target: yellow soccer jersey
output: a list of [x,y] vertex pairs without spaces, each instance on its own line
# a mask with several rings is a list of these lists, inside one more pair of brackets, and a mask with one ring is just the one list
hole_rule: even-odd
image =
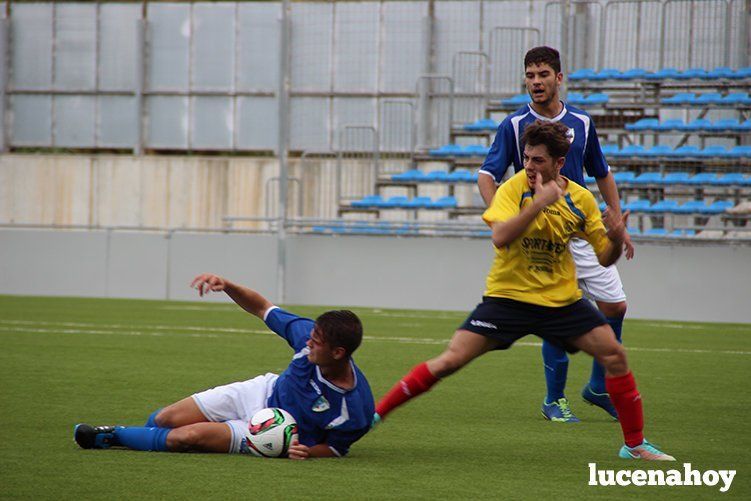
[[[544,306],[561,307],[573,303],[583,296],[578,286],[573,258],[568,249],[569,240],[573,237],[585,238],[598,254],[607,249],[608,241],[597,203],[590,191],[569,180],[564,196],[541,211],[523,233],[510,244],[500,249],[495,248],[495,257],[486,280],[486,296],[501,297]],[[503,222],[519,214],[524,206],[531,203],[534,195],[528,185],[526,173],[522,170],[499,187],[490,206],[483,215],[483,219],[491,228],[493,222]]]

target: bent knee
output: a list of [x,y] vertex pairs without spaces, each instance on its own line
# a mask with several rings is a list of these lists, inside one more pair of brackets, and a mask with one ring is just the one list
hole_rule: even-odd
[[598,361],[610,375],[621,375],[628,372],[628,367],[625,349],[619,344],[609,349],[598,357]]
[[627,310],[627,305],[626,301],[622,301],[617,303],[608,303],[598,302],[598,307],[604,315],[608,318],[621,318],[625,317]]

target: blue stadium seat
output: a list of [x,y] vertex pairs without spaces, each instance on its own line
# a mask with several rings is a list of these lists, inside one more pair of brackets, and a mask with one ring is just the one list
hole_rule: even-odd
[[429,172],[423,177],[423,181],[428,182],[447,182],[448,178],[448,172],[441,170],[434,170]]
[[633,180],[633,184],[639,185],[654,184],[661,184],[663,179],[662,173],[658,172],[646,172],[639,175]]
[[402,173],[393,175],[391,176],[392,181],[410,182],[414,182],[421,181],[424,175],[420,170],[416,169],[412,169]]
[[572,105],[579,106],[586,103],[585,97],[580,93],[573,92],[569,92],[567,96],[566,102]]
[[746,180],[745,176],[741,173],[736,172],[732,173],[727,173],[721,176],[716,176],[712,184],[720,186],[724,186],[741,185],[745,184]]
[[[605,201],[601,201],[598,206],[601,212],[604,212],[607,206]],[[620,202],[621,206],[621,210],[624,211],[628,209],[628,204],[621,200]]]
[[463,129],[470,131],[494,131],[499,127],[499,123],[492,119],[488,118],[483,118],[485,119],[480,119],[470,124],[464,125]]
[[409,198],[405,196],[392,196],[385,201],[380,207],[383,208],[403,208],[408,206],[409,202]]
[[664,145],[655,145],[647,150],[644,154],[644,156],[651,157],[660,157],[671,156],[674,151],[670,146]]
[[622,72],[614,77],[618,80],[628,80],[641,79],[646,77],[649,72],[642,68],[633,68]]
[[660,123],[657,130],[662,131],[668,131],[679,130],[686,124],[680,119],[669,119]]
[[737,69],[734,73],[734,78],[738,79],[751,78],[751,67],[745,67]]
[[644,156],[646,149],[641,145],[628,145],[612,154],[613,156],[622,157],[629,157]]
[[649,73],[645,75],[645,79],[653,80],[676,79],[681,73],[680,71],[674,68],[665,68],[657,71],[653,73]]
[[617,156],[619,152],[619,149],[617,145],[613,144],[605,144],[600,147],[604,156]]
[[710,145],[701,150],[700,156],[710,158],[714,158],[718,157],[722,158],[724,157],[728,157],[730,152],[723,146],[717,145]]
[[614,79],[621,74],[620,70],[613,68],[604,68],[598,71],[596,75],[590,78],[590,80],[596,80],[598,81]]
[[681,214],[688,214],[701,213],[706,207],[706,203],[702,200],[691,200],[680,205],[674,212]]
[[697,118],[688,123],[683,125],[679,127],[679,130],[684,131],[696,131],[707,130],[711,127],[712,123],[710,120],[702,118]]
[[631,202],[626,203],[623,208],[632,212],[646,212],[650,209],[651,204],[649,200],[642,199],[638,199]]
[[586,174],[585,173],[584,180],[585,184],[588,185],[596,184],[596,178],[593,177]]
[[411,199],[407,202],[406,207],[412,209],[416,209],[429,208],[432,202],[430,197],[418,196]]
[[751,131],[751,119],[746,120],[740,124],[738,130],[746,132],[747,131]]
[[670,236],[680,237],[689,236],[694,236],[696,233],[696,231],[692,229],[674,229],[670,234]]
[[653,118],[644,118],[632,123],[626,124],[624,129],[631,131],[645,131],[656,130],[660,127],[660,123],[659,119]]
[[461,146],[454,144],[447,144],[435,149],[428,150],[431,156],[442,157],[446,157],[457,156],[461,155],[463,150]]
[[605,104],[609,102],[609,96],[604,93],[593,93],[583,99],[585,100],[583,104],[588,105],[600,105]]
[[707,79],[727,79],[734,78],[734,72],[731,68],[727,67],[718,67],[714,69],[707,72]]
[[743,146],[736,146],[731,149],[726,155],[735,158],[742,158],[751,157],[751,145],[745,145]]
[[708,105],[729,104],[724,101],[721,93],[714,92],[699,94],[696,98],[693,104],[700,105]]
[[640,235],[641,233],[640,229],[637,227],[628,227],[627,230],[630,235]]
[[458,169],[448,174],[448,182],[473,182],[474,179],[472,174],[469,170],[465,169]]
[[690,79],[704,79],[708,78],[708,73],[706,69],[700,68],[690,68],[680,73],[677,77],[679,80]]
[[715,201],[708,206],[703,212],[705,214],[719,214],[723,213],[728,209],[734,206],[734,202],[726,200],[718,200],[720,201]]
[[666,229],[662,228],[650,228],[643,233],[644,236],[651,236],[656,237],[663,236],[667,236],[668,233]]
[[751,99],[748,93],[744,92],[732,92],[725,96],[721,99],[720,104],[731,106],[747,105],[751,104]]
[[709,128],[710,131],[720,132],[721,131],[730,131],[737,130],[740,126],[740,121],[736,118],[727,118],[723,119],[720,119],[712,123]]
[[678,201],[673,200],[665,200],[661,200],[650,206],[645,212],[652,213],[673,213],[678,209],[679,205]]
[[457,206],[457,201],[455,197],[451,196],[445,196],[437,199],[430,204],[429,208],[434,209],[442,209],[453,208]]
[[462,156],[486,156],[491,148],[483,145],[473,144],[475,145],[469,145],[464,147],[462,152]]
[[615,182],[618,184],[629,184],[633,182],[636,176],[634,172],[628,171],[620,171],[622,172],[617,172],[613,174]]
[[683,157],[696,157],[701,156],[701,151],[699,147],[690,145],[685,145],[674,149],[670,156],[674,158]]
[[696,97],[694,93],[685,92],[681,92],[667,98],[664,98],[660,101],[664,104],[672,104],[681,105],[690,104],[694,104]]
[[383,207],[385,202],[381,196],[377,195],[364,196],[361,200],[354,200],[351,204],[352,207],[362,208],[375,207]]
[[568,79],[573,81],[580,80],[589,80],[598,73],[592,68],[584,68],[572,72],[568,75]]
[[718,178],[716,173],[710,172],[703,172],[694,175],[689,179],[687,184],[693,185],[697,185],[716,184]]
[[662,183],[666,185],[682,185],[689,184],[690,174],[687,172],[670,172],[665,174],[664,178],[662,179]]
[[510,98],[504,99],[500,101],[503,106],[520,106],[531,102],[531,99],[528,93],[520,94],[514,96]]

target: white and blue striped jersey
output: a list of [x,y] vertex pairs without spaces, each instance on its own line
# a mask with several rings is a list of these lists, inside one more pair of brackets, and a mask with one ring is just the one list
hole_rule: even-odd
[[509,115],[501,122],[490,150],[479,172],[491,175],[498,185],[511,164],[517,173],[523,169],[523,145],[521,140],[525,127],[536,120],[560,122],[568,127],[571,144],[564,166],[561,171],[562,175],[582,186],[586,187],[583,174],[584,168],[591,177],[600,178],[607,176],[609,167],[600,147],[598,138],[592,118],[584,111],[564,104],[562,111],[554,118],[544,117],[538,114],[528,105]]
[[264,321],[269,328],[287,341],[296,352],[287,369],[280,375],[266,406],[282,408],[294,416],[297,422],[300,443],[309,446],[325,443],[338,455],[345,455],[351,445],[369,431],[375,410],[374,400],[368,382],[363,374],[350,358],[350,363],[356,379],[353,388],[344,391],[324,378],[319,367],[308,360],[309,349],[307,343],[314,326],[313,320],[296,316],[275,306],[267,312]]

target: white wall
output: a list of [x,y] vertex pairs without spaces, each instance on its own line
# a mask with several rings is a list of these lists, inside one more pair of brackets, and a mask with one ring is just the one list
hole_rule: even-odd
[[[196,296],[187,286],[194,275],[204,271],[217,272],[250,286],[275,299],[277,295],[276,271],[277,249],[275,236],[256,234],[157,233],[0,229],[0,294],[85,296],[191,300]],[[427,309],[469,310],[480,300],[493,251],[488,241],[479,239],[420,238],[291,235],[287,242],[286,304],[339,305]],[[630,318],[751,323],[751,246],[721,244],[667,245],[641,243],[637,248],[637,259],[619,265],[628,296]]]

